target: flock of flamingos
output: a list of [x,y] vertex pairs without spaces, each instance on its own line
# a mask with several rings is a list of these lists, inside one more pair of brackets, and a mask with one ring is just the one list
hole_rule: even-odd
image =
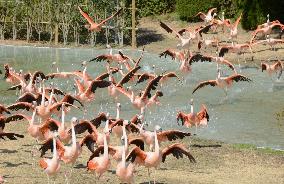
[[[122,53],[113,54],[111,49],[110,54],[103,54],[82,63],[84,70],[80,71],[60,72],[57,67],[57,72],[46,74],[40,71],[32,73],[17,72],[7,64],[4,65],[4,79],[13,85],[7,90],[19,90],[19,96],[14,104],[7,106],[1,105],[0,138],[14,140],[25,137],[23,135],[4,131],[6,124],[16,121],[24,120],[29,122],[27,128],[27,133],[37,141],[41,143],[39,165],[48,177],[48,183],[51,175],[56,175],[60,170],[60,164],[70,164],[72,168],[82,152],[82,147],[86,146],[90,153],[90,157],[85,167],[99,178],[110,168],[112,159],[116,161],[116,175],[123,183],[134,183],[135,168],[141,166],[148,168],[148,173],[150,178],[149,168],[158,168],[161,162],[165,162],[168,156],[172,155],[178,159],[185,156],[192,162],[196,162],[193,156],[185,145],[177,142],[162,148],[160,147],[162,142],[176,141],[193,135],[191,133],[175,130],[163,130],[157,124],[153,130],[145,130],[144,113],[151,106],[160,105],[159,98],[163,97],[162,89],[169,78],[180,80],[174,71],[160,74],[140,72],[144,52],[144,48],[140,57],[136,60]],[[271,38],[270,34],[275,27],[279,27],[281,35],[284,27],[279,21],[269,21],[259,26],[254,32],[250,43],[237,44],[238,26],[242,15],[233,23],[229,20],[224,18],[224,12],[220,18],[216,18],[216,8],[211,8],[206,15],[201,12],[197,14],[204,21],[204,25],[196,28],[190,27],[177,31],[160,21],[160,26],[169,33],[173,33],[180,41],[176,48],[180,50],[168,49],[161,53],[160,58],[169,56],[180,63],[180,70],[185,73],[191,71],[191,65],[195,62],[215,62],[217,66],[217,74],[216,79],[200,82],[195,88],[192,93],[208,85],[220,87],[227,93],[227,88],[237,81],[251,82],[252,80],[245,76],[238,73],[234,65],[225,58],[226,53],[231,52],[242,54],[247,50],[251,51],[251,47],[257,44],[267,44],[272,47],[276,44],[284,43],[282,39]],[[117,103],[117,112],[116,117],[110,116],[108,112],[102,112],[91,119],[78,120],[75,116],[71,119],[70,124],[65,122],[65,115],[73,109],[83,109],[87,111],[86,104],[94,102],[96,90],[108,90],[109,95],[114,98]],[[190,112],[177,112],[177,124],[181,121],[181,125],[188,127],[206,126],[209,120],[209,116],[206,105],[202,105],[200,111],[196,112],[193,108],[193,100],[190,100],[191,107]],[[58,89],[51,83],[50,87],[46,87],[46,82],[55,78],[72,78],[77,88],[75,93]],[[226,45],[220,45],[217,40],[203,39],[203,35],[210,31],[215,31],[221,26],[224,35],[225,28],[229,30],[231,43]],[[129,99],[133,106],[138,109],[139,113],[134,115],[129,121],[120,117],[120,105],[119,101],[123,96]],[[106,72],[94,78],[86,71],[88,62],[106,62]],[[85,26],[89,31],[100,31],[103,24],[115,16],[120,15],[121,9],[110,17],[98,24],[93,21],[79,6],[80,14],[85,17],[89,24]],[[280,60],[271,65],[265,62],[261,64],[262,71],[267,70],[268,73],[278,73],[277,78],[281,77],[283,66]],[[201,54],[202,47],[216,47],[219,51],[216,56],[205,55]],[[232,70],[232,75],[223,78],[219,65],[225,64]],[[197,42],[199,52],[193,53],[188,47]],[[115,140],[115,136],[121,141],[121,145],[111,145],[111,139]],[[137,84],[146,83],[144,90],[133,89]],[[256,41],[257,36],[264,35],[265,39]],[[53,157],[44,157],[50,149]],[[75,137],[79,134],[84,134],[83,138],[79,140]],[[19,112],[10,115],[13,110]],[[0,183],[5,181],[2,176]],[[28,112],[32,111],[32,115]]]

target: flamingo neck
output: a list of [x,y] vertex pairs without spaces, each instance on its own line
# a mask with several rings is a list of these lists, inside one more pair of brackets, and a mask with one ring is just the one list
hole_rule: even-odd
[[42,93],[41,106],[45,106],[45,87],[43,82],[42,87]]
[[113,55],[113,51],[111,47],[110,50],[110,55]]
[[124,146],[123,145],[122,154],[122,159],[121,163],[122,161],[122,166],[125,167],[126,167],[126,155],[125,151],[126,147]]
[[85,77],[87,68],[87,66],[85,66],[83,72],[83,77]]
[[193,105],[191,102],[191,113],[193,113],[194,112]]
[[107,141],[106,134],[104,134],[104,157],[107,157],[108,155],[108,148]]
[[124,146],[123,150],[126,149],[127,149],[128,145],[128,139],[125,128],[125,126],[124,124],[122,128],[123,130],[124,142]]
[[30,125],[33,125],[34,123],[36,112],[36,110],[34,110],[32,116],[30,123]]
[[71,123],[71,127],[72,141],[72,145],[76,145],[76,138],[74,126],[72,121]]
[[65,113],[63,105],[62,108],[62,119],[61,117],[62,124],[61,124],[63,129],[65,129]]
[[159,153],[159,145],[157,137],[157,133],[155,129],[154,133],[155,143],[155,153]]
[[120,108],[121,107],[117,106],[117,110],[116,119],[119,119],[120,117]]
[[54,91],[53,88],[49,99],[48,105],[49,107],[52,103],[52,100],[54,95]]
[[131,101],[133,104],[135,100],[135,96],[133,90],[131,93]]
[[53,158],[57,159],[57,153],[56,144],[56,140],[54,136],[53,139]]
[[105,133],[109,132],[109,120],[107,119],[104,130]]

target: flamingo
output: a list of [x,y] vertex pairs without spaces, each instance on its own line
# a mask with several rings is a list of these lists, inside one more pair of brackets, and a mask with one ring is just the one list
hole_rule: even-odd
[[4,117],[6,116],[0,115],[0,138],[5,140],[5,137],[11,140],[17,140],[17,138],[24,138],[24,135],[22,135],[15,133],[10,133],[4,132],[5,124],[11,122],[12,120],[12,119],[8,117],[9,118]]
[[284,42],[284,40],[282,39],[278,39],[272,38],[268,35],[265,37],[268,37],[264,40],[257,41],[252,43],[252,46],[254,46],[258,44],[264,43],[268,43],[266,44],[270,45],[271,49],[272,50],[276,51],[276,47],[275,49],[274,45],[279,44],[283,44]]
[[160,26],[169,33],[174,33],[176,36],[177,37],[180,39],[180,43],[176,46],[179,48],[183,48],[184,49],[189,47],[190,45],[190,43],[192,39],[190,38],[183,38],[181,34],[174,30],[164,23],[160,21]]
[[233,64],[227,60],[222,57],[218,57],[210,56],[200,54],[196,54],[194,55],[188,59],[189,66],[190,65],[194,62],[216,62],[218,64],[224,64],[226,65],[232,70],[236,73],[236,70]]
[[198,48],[199,50],[201,49],[203,44],[205,45],[205,48],[206,50],[208,46],[210,46],[218,48],[219,44],[219,43],[218,39],[201,39],[203,40],[199,40],[198,44]]
[[199,17],[206,23],[208,23],[212,21],[217,14],[215,12],[212,16],[213,11],[215,11],[218,9],[216,8],[212,8],[208,10],[207,14],[206,14],[202,12],[198,12],[194,17],[200,16]]
[[114,54],[110,53],[111,54],[105,54],[99,55],[96,57],[88,61],[90,62],[94,61],[96,62],[107,61],[109,63],[113,62],[117,62],[119,64],[124,64],[126,68],[128,71],[131,70],[132,67],[131,67],[129,62],[127,61],[131,60],[133,63],[133,61],[130,57],[125,55],[124,55],[120,50],[118,54]]
[[89,102],[93,100],[94,100],[95,96],[95,90],[98,88],[105,88],[111,85],[111,82],[103,80],[94,80],[85,88],[79,80],[75,78],[75,80],[74,78],[78,91],[78,93],[76,93],[75,97],[79,100],[83,102]]
[[87,25],[85,25],[85,29],[86,27],[89,31],[93,31],[97,32],[101,31],[101,29],[102,25],[106,23],[107,21],[116,16],[123,10],[121,9],[120,9],[115,13],[111,16],[107,18],[99,23],[95,23],[89,15],[85,12],[78,6],[78,8],[82,16],[87,20],[89,24]]
[[142,165],[148,168],[148,174],[150,178],[150,175],[149,168],[153,167],[155,168],[159,167],[160,163],[165,161],[166,157],[170,154],[172,154],[177,158],[183,157],[183,155],[185,155],[189,158],[191,162],[196,162],[194,158],[190,153],[183,145],[179,143],[173,144],[161,150],[160,149],[157,136],[157,129],[160,129],[156,127],[154,132],[155,132],[154,136],[155,142],[155,147],[153,152],[146,152],[142,150],[138,147],[135,147],[131,150],[126,158],[126,161],[130,161],[133,163],[137,164]]
[[163,95],[163,93],[161,91],[157,90],[155,94],[152,96],[150,92],[152,91],[150,90],[155,90],[158,85],[158,84],[162,77],[162,75],[160,75],[156,77],[149,82],[142,95],[140,96],[135,96],[134,92],[132,91],[131,90],[131,94],[127,91],[122,88],[118,88],[119,91],[130,99],[131,103],[137,108],[140,109],[140,110],[142,114],[143,109],[150,105],[155,104],[159,105],[158,97],[164,96]]
[[191,55],[191,52],[187,51],[189,52],[183,51],[175,51],[172,49],[167,49],[167,50],[161,53],[160,52],[160,57],[164,56],[166,58],[168,55],[172,57],[172,59],[179,59],[180,63],[181,61],[180,70],[184,72],[189,72],[190,70],[189,66],[186,64],[186,60],[188,56],[186,55]]
[[118,163],[116,169],[116,174],[121,181],[123,182],[130,183],[134,183],[134,175],[135,165],[132,163],[126,163],[126,150],[125,146],[123,146],[122,151],[122,158],[121,162]]
[[[178,112],[176,118],[177,116],[177,124],[181,119],[182,125],[185,125],[188,129],[188,127],[195,126],[195,128],[197,128],[197,126],[207,126],[207,124],[209,120],[209,115],[206,107],[203,103],[201,106],[201,108],[199,112],[197,113],[194,112],[193,101],[193,99],[191,99],[190,106],[191,106],[191,110],[189,114],[187,114],[181,111]],[[198,129],[194,129],[196,130]]]
[[53,145],[53,157],[51,159],[45,158],[39,160],[39,164],[42,169],[44,169],[44,172],[47,174],[48,178],[48,184],[49,182],[49,176],[54,175],[59,172],[60,168],[60,160],[59,156],[57,152],[57,146],[55,136],[55,134],[53,138],[52,137]]
[[[240,22],[242,16],[242,12],[241,14],[237,19],[234,24],[231,24],[227,21],[225,21],[225,24],[229,27],[230,31],[230,37],[229,39],[237,38],[238,30],[238,25]],[[233,40],[232,41],[233,43]]]
[[258,28],[253,32],[252,37],[250,43],[252,43],[258,33],[260,33],[264,34],[265,37],[270,34],[271,34],[273,28],[277,26],[281,27],[284,25],[282,24],[278,21],[274,21],[276,22],[272,22],[271,24],[261,28],[261,27]]
[[[191,133],[188,133],[177,130],[170,130],[162,131],[161,127],[157,126],[155,128],[160,131],[157,133],[158,143],[159,143],[167,141],[173,141],[178,139],[182,139],[186,137],[187,136],[191,136]],[[139,129],[139,134],[144,142],[148,145],[149,145],[150,150],[152,150],[154,149],[155,137],[155,131],[148,131],[143,128],[143,127],[145,123],[143,123]]]
[[210,80],[202,82],[199,83],[194,89],[192,93],[192,94],[196,92],[199,89],[203,87],[208,85],[213,86],[217,86],[223,89],[227,97],[227,89],[232,86],[233,82],[237,82],[242,81],[251,82],[252,80],[245,76],[240,74],[235,74],[237,73],[230,75],[232,76],[226,77],[221,77],[221,72],[219,68],[218,69],[218,74],[216,79],[214,80]]
[[99,156],[99,154],[101,151],[101,147],[100,147],[93,153],[89,159],[88,163],[87,161],[87,166],[88,170],[89,170],[96,173],[97,178],[99,179],[103,173],[107,171],[110,167],[111,161],[110,163],[109,152],[108,154],[109,147],[108,147],[106,135],[104,133],[103,140],[103,150],[104,152],[102,156]]
[[[135,86],[136,85],[138,85],[136,84],[146,81],[144,80],[155,79],[153,78],[157,77],[157,75],[148,73],[145,73],[141,74],[136,82]],[[173,78],[174,77],[178,79],[179,80],[180,80],[176,73],[174,72],[169,72],[167,73],[162,75],[162,77],[160,81],[160,83],[162,83],[170,78]]]
[[282,74],[283,66],[281,62],[282,61],[278,61],[270,65],[266,63],[261,63],[262,73],[265,69],[270,76],[273,73],[277,73],[279,70],[279,73],[277,77],[278,81],[279,80]]

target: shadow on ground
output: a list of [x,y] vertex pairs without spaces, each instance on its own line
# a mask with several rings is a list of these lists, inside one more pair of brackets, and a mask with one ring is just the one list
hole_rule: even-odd
[[162,34],[158,34],[157,31],[148,29],[146,28],[142,28],[137,31],[137,46],[141,46],[149,44],[153,42],[156,42],[164,40],[164,36],[163,38]]

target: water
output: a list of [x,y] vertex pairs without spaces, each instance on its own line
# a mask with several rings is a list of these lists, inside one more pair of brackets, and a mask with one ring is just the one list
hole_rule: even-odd
[[[146,53],[141,63],[143,71],[155,71],[159,73],[166,71],[176,71],[183,80],[182,83],[172,78],[161,87],[165,97],[160,98],[162,106],[153,107],[146,112],[146,120],[151,128],[157,124],[161,125],[165,129],[175,128],[176,129],[186,129],[177,125],[176,120],[176,112],[180,110],[190,112],[190,99],[194,97],[195,111],[199,110],[201,104],[205,104],[209,110],[210,119],[208,127],[202,128],[198,128],[197,133],[199,137],[219,140],[231,143],[250,143],[262,147],[268,147],[276,149],[284,149],[284,122],[276,121],[276,113],[283,109],[284,105],[284,99],[283,95],[284,87],[284,83],[283,79],[278,82],[273,84],[271,78],[266,74],[254,68],[243,69],[242,73],[252,79],[253,83],[239,82],[229,89],[227,100],[223,91],[219,88],[207,87],[200,89],[193,96],[191,93],[196,84],[202,80],[215,79],[216,75],[216,64],[212,63],[195,63],[192,67],[192,73],[185,75],[177,71],[179,64],[169,59],[160,59],[158,55]],[[46,73],[50,72],[52,62],[57,62],[60,71],[69,71],[82,69],[80,65],[83,60],[87,60],[100,54],[108,52],[107,50],[85,49],[66,49],[26,47],[0,46],[0,64],[8,63],[17,70],[31,71],[40,70]],[[76,117],[89,119],[93,117],[99,112],[104,111],[109,111],[112,117],[116,115],[114,100],[108,97],[106,89],[96,91],[96,100],[87,106],[89,112],[84,116],[81,111],[75,111],[66,118]],[[11,85],[2,80],[0,80],[1,94],[0,101],[4,104],[9,104],[14,102],[16,98],[15,92],[7,92],[6,89]],[[131,117],[140,111],[133,108],[128,99],[121,97],[119,101],[122,105],[121,117],[126,119]],[[95,77],[103,71],[106,71],[104,62],[100,63],[89,63],[87,71],[91,76]],[[57,79],[53,81],[57,83],[59,88],[73,92],[73,79],[63,80]],[[139,57],[140,53],[129,50],[124,50],[123,52],[135,58]],[[225,75],[229,75],[231,72],[226,66],[222,66]],[[135,86],[135,89],[143,89],[146,83]],[[189,131],[195,132],[194,127]],[[155,68],[151,67],[155,64]]]

